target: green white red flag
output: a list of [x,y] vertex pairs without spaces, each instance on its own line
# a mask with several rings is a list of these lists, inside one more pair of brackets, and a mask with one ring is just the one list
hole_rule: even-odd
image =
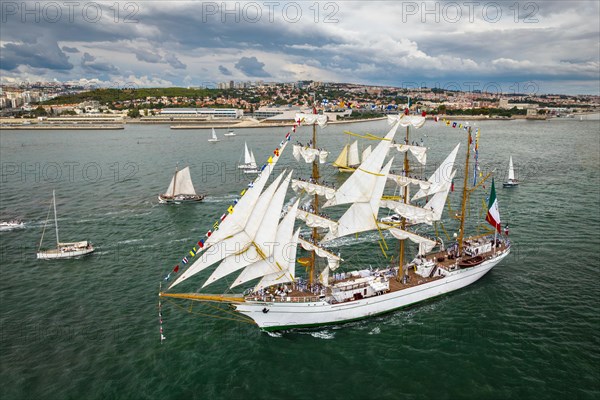
[[498,203],[496,195],[494,180],[492,178],[492,183],[491,188],[490,195],[488,203],[488,212],[486,217],[486,221],[495,228],[498,233],[501,233],[501,223]]

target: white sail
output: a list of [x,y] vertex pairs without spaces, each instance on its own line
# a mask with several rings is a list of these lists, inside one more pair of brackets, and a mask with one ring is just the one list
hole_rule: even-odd
[[252,150],[250,150],[250,160],[249,165],[253,168],[257,168],[257,166],[256,162],[255,157]]
[[264,276],[255,287],[254,292],[270,286],[292,282],[295,280],[295,255],[297,247],[300,228],[298,228],[294,234],[293,238],[288,247],[289,258],[287,258],[287,269],[283,271],[267,275]]
[[307,163],[312,163],[318,156],[319,160],[319,163],[322,164],[326,162],[326,159],[329,154],[330,153],[324,150],[311,148],[306,146],[294,145],[293,148],[293,155],[296,160],[299,161],[302,159]]
[[403,153],[409,151],[412,153],[415,158],[420,164],[425,165],[427,158],[426,147],[409,145],[403,144],[395,144],[394,146],[399,152]]
[[360,164],[359,154],[358,147],[358,143],[359,142],[355,141],[350,145],[348,153],[348,166],[353,167],[355,167]]
[[[286,273],[288,269],[289,259],[295,260],[297,241],[294,245],[294,229],[295,213],[298,208],[299,199],[297,200],[282,220],[277,228],[272,253],[265,259],[261,259],[247,266],[238,277],[231,286],[231,288],[260,277],[277,273]],[[290,254],[291,247],[293,247],[293,253]]]
[[180,195],[196,195],[195,189],[191,180],[190,170],[189,167],[185,167],[183,170],[177,171],[171,180],[166,192],[166,194],[175,196]]
[[328,187],[305,181],[294,179],[293,178],[291,186],[293,190],[297,192],[304,191],[309,194],[313,195],[317,194],[318,195],[323,196],[327,199],[332,198],[335,194],[335,189]]
[[[291,176],[291,171],[271,198],[267,205],[265,212],[261,212],[261,218],[256,221],[257,223],[250,226],[245,229],[245,237],[240,234],[240,238],[238,242],[241,249],[232,254],[228,255],[214,271],[202,287],[205,287],[226,276],[247,266],[260,260],[264,260],[272,255],[275,241],[279,216],[281,212]],[[278,184],[283,172],[277,181]]]
[[327,201],[323,207],[327,207],[342,204],[361,202],[369,202],[372,196],[374,187],[377,181],[377,177],[380,173],[383,162],[387,154],[399,124],[395,124],[386,135],[384,139],[375,148],[371,153],[352,174],[340,187],[335,193],[335,196]]
[[371,154],[372,150],[372,146],[370,144],[368,147],[363,150],[361,157],[362,160],[364,160]]
[[393,157],[380,171],[377,175],[364,176],[373,181],[371,195],[368,201],[355,202],[342,216],[337,223],[337,230],[330,230],[321,242],[326,242],[336,238],[355,233],[378,229],[377,221],[377,217],[381,202],[381,198],[383,193],[388,174],[392,164]]
[[[246,225],[263,189],[283,152],[288,142],[285,142],[281,148],[278,156],[274,155],[271,163],[267,163],[265,167],[249,187],[234,207],[232,213],[226,217],[226,219],[220,223],[219,228],[206,240],[204,250],[208,250],[212,244],[242,231]],[[253,158],[252,151],[250,156]]]
[[218,140],[216,133],[214,128],[212,128],[212,139],[214,140]]
[[381,206],[388,208],[403,217],[407,219],[411,224],[415,224],[424,223],[430,225],[432,225],[435,220],[434,218],[434,214],[432,210],[416,206],[402,202],[390,200],[381,200]]
[[326,115],[312,114],[301,113],[297,113],[295,116],[296,121],[300,121],[302,125],[311,125],[318,124],[323,129],[327,124],[328,118]]
[[428,189],[422,188],[413,196],[412,201],[437,193],[445,188],[446,183],[451,182],[450,176],[454,166],[454,162],[460,146],[460,144],[459,143],[440,165],[427,181],[431,183]]
[[218,230],[213,233],[205,242],[205,252],[197,255],[196,261],[171,284],[171,288],[228,256],[237,253],[251,242],[256,234],[256,230],[263,218],[279,183],[284,175],[280,174],[262,194],[260,192],[268,179],[273,164],[265,168],[257,179],[253,188],[249,189],[248,193],[241,198],[234,210],[221,224]]
[[513,165],[512,156],[510,156],[509,161],[508,180],[509,182],[515,180],[515,175]]
[[433,196],[425,206],[426,209],[432,210],[434,221],[437,221],[441,219],[442,214],[450,188],[451,188],[451,182],[457,172],[455,170],[444,184],[443,188],[439,191],[433,195]]
[[245,141],[244,158],[244,163],[246,164],[250,164],[252,161],[250,153],[248,149],[247,143]]

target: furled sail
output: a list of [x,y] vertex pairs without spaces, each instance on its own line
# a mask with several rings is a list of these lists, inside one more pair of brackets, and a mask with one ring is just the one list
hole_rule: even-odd
[[431,186],[431,182],[427,181],[420,180],[415,178],[406,177],[401,175],[389,174],[387,179],[393,180],[397,185],[402,187],[406,186],[410,184],[418,185],[421,189],[427,189]]
[[336,205],[360,202],[369,202],[372,196],[374,187],[377,181],[376,177],[380,174],[383,162],[388,152],[393,139],[399,125],[397,122],[390,130],[385,137],[375,148],[371,153],[342,185],[336,191],[334,197],[328,200],[323,207],[328,207]]
[[326,159],[329,154],[330,153],[326,151],[321,149],[315,149],[307,146],[293,145],[293,155],[296,160],[299,161],[303,158],[306,163],[311,163],[318,157],[321,164],[325,163]]
[[323,258],[327,258],[328,266],[332,271],[338,268],[340,261],[344,261],[339,256],[334,254],[327,250],[317,245],[300,238],[298,242],[304,250],[309,251],[315,251],[316,255]]
[[[415,243],[419,244],[419,252],[418,254],[422,255],[427,253],[433,249],[437,243],[435,240],[432,240],[411,232],[394,227],[395,228],[389,228],[390,233],[397,239],[402,240],[408,239]],[[388,227],[383,224],[379,226],[384,229],[388,228]]]
[[333,197],[335,193],[335,189],[306,181],[295,179],[293,179],[291,186],[293,190],[297,192],[304,191],[312,195],[318,194],[316,195],[324,196],[327,200]]
[[427,156],[426,152],[427,148],[422,146],[409,145],[405,144],[396,144],[392,145],[400,152],[403,153],[409,151],[415,158],[420,164],[425,165],[426,163]]
[[429,179],[430,185],[428,188],[422,188],[413,196],[412,201],[434,194],[444,189],[446,183],[451,182],[450,176],[454,166],[454,162],[460,146],[460,144],[459,143],[439,166]]
[[326,218],[320,216],[303,210],[299,210],[296,214],[296,218],[305,221],[306,225],[312,228],[321,228],[328,229],[331,231],[337,230],[337,225],[336,221]]
[[412,127],[417,129],[422,127],[425,123],[426,119],[422,116],[412,115],[398,114],[400,115],[388,115],[388,125],[392,125],[399,122],[402,127]]
[[300,121],[301,125],[311,125],[318,124],[322,129],[327,125],[328,117],[325,115],[313,114],[299,113],[295,115],[296,121]]
[[[183,170],[177,171],[173,178],[172,178],[168,188],[165,193],[171,195],[175,196],[180,195],[196,195],[196,194],[191,178],[190,171],[189,167],[185,167]],[[172,186],[175,185],[175,187]]]
[[264,260],[271,256],[273,252],[273,245],[275,242],[279,217],[282,209],[285,197],[291,178],[291,171],[271,198],[268,204],[266,211],[262,213],[262,217],[254,227],[247,227],[244,232],[240,233],[238,243],[239,248],[232,254],[227,255],[204,284],[203,288],[219,279],[260,260]]

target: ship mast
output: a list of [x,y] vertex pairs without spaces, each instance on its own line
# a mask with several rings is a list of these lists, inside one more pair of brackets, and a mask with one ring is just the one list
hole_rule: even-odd
[[173,180],[172,196],[173,198],[175,197],[176,179],[178,172],[178,164],[176,164],[176,171]]
[[[403,277],[405,273],[403,268],[405,255],[405,240],[400,240],[399,268],[398,275],[398,279],[400,279],[400,274],[401,272]],[[409,169],[408,152],[407,150],[404,154],[403,172],[405,177],[408,177]],[[403,189],[403,199],[405,204],[409,203],[408,202],[408,184]],[[402,216],[401,223],[401,229],[406,231],[406,218]],[[409,126],[407,126],[406,129],[405,144],[409,144]]]
[[464,228],[466,212],[466,207],[468,200],[469,191],[468,186],[469,168],[470,148],[472,140],[471,135],[471,128],[469,125],[468,130],[468,138],[466,156],[464,176],[464,180],[462,198],[460,220],[460,227],[458,239],[458,254],[462,255],[463,248],[464,242]]
[[[315,249],[311,253],[311,259],[309,275],[309,282],[311,286],[314,283],[315,267],[316,260],[317,258]],[[315,158],[312,164],[312,175],[313,183],[316,183],[319,178],[319,164],[318,157]],[[312,141],[312,148],[317,150],[316,120],[312,125],[313,130]],[[314,214],[318,215],[319,211],[319,203],[318,194],[315,193],[313,201],[313,206]],[[315,243],[317,243],[319,239],[319,235],[317,227],[314,227],[312,231],[312,237]],[[313,104],[313,114],[317,114],[317,110]]]
[[57,218],[56,205],[55,194],[55,190],[53,190],[53,204],[54,210],[55,228],[56,233],[57,247],[59,247],[60,246],[58,229]]

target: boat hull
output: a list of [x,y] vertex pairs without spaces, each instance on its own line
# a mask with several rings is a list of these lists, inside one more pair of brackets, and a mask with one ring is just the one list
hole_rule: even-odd
[[503,185],[504,188],[509,188],[518,187],[519,183],[517,182],[504,182]]
[[159,202],[159,203],[164,204],[170,204],[191,203],[195,203],[203,201],[204,197],[203,195],[189,196],[181,197],[175,196],[174,198],[172,197],[165,197],[161,195],[158,196]]
[[43,259],[47,260],[52,259],[61,259],[78,257],[86,255],[91,253],[95,250],[92,246],[82,249],[78,249],[70,251],[62,251],[58,249],[53,249],[37,252],[37,259]]
[[260,328],[267,331],[282,330],[295,328],[312,327],[345,323],[383,314],[457,290],[469,285],[478,280],[509,254],[509,248],[505,252],[476,266],[466,269],[459,269],[451,272],[445,277],[426,283],[405,289],[363,299],[334,304],[330,304],[324,300],[317,300],[305,303],[249,301],[234,305],[237,311],[253,319]]

